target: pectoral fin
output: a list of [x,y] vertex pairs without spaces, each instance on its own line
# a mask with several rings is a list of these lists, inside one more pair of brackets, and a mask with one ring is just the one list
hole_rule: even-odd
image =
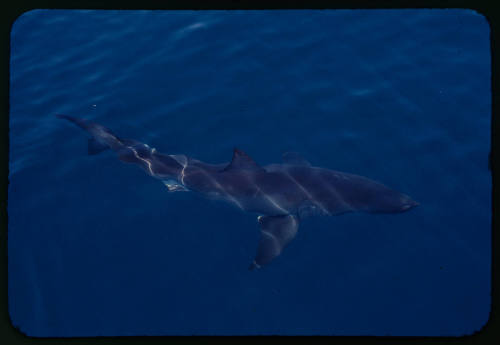
[[260,267],[270,262],[281,253],[284,248],[295,236],[297,232],[299,224],[298,217],[291,215],[284,216],[261,216],[257,218],[261,228],[261,235],[255,259],[249,267],[250,270]]

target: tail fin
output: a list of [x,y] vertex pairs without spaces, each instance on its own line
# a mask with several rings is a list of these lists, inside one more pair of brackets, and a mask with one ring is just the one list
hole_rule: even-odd
[[76,118],[66,115],[60,114],[56,114],[56,117],[67,120],[82,128],[83,129],[87,130],[88,128],[88,124],[86,120]]
[[88,154],[90,155],[94,155],[98,154],[107,149],[109,149],[109,146],[106,144],[102,143],[98,141],[94,138],[89,138],[88,143]]
[[67,115],[60,114],[56,114],[56,117],[67,120],[73,123],[84,130],[88,132],[91,136],[88,141],[88,154],[93,155],[97,154],[111,147],[111,144],[104,134],[104,133],[108,133],[112,135],[117,141],[118,139],[111,132],[104,127],[86,120],[72,117]]
[[75,119],[67,115],[61,114],[56,114],[55,116],[62,119],[66,119],[72,121]]

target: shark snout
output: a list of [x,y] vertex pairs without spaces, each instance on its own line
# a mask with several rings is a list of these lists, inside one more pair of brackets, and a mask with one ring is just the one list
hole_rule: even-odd
[[401,209],[402,211],[406,211],[419,205],[421,204],[409,197],[410,196],[405,195],[401,198],[402,203],[401,204]]

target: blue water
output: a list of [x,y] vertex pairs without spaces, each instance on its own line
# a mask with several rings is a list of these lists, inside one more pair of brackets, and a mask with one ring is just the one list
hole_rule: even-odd
[[[11,35],[10,93],[10,147],[8,217],[9,311],[13,325],[29,336],[166,335],[190,334],[453,335],[470,334],[481,329],[490,315],[491,178],[488,169],[491,111],[489,27],[484,17],[471,10],[215,11],[72,11],[38,10],[25,13],[14,23]],[[261,165],[278,162],[285,151],[298,151],[314,165],[367,176],[411,196],[422,205],[408,212],[395,215],[348,214],[336,217],[309,218],[302,222],[297,236],[280,257],[259,271],[246,270],[254,257],[259,236],[256,216],[190,193],[168,193],[164,185],[136,167],[122,163],[110,152],[88,157],[86,133],[54,117],[57,112],[102,123],[122,137],[137,139],[167,154],[181,153],[209,162],[229,162],[234,146],[242,149]]]

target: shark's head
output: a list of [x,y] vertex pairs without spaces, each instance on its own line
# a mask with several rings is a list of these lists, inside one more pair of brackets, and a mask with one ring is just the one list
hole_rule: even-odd
[[407,195],[390,189],[386,189],[379,192],[378,195],[374,196],[376,198],[376,202],[369,202],[370,207],[364,211],[372,213],[396,213],[405,212],[419,205],[419,203],[414,200]]
[[383,213],[387,211],[392,213],[403,212],[407,211],[419,205],[420,204],[407,195],[394,191],[381,196],[379,203]]
[[421,204],[419,203],[408,196],[409,195],[402,194],[401,198],[400,199],[400,207],[399,205],[401,212],[403,212],[409,210]]

